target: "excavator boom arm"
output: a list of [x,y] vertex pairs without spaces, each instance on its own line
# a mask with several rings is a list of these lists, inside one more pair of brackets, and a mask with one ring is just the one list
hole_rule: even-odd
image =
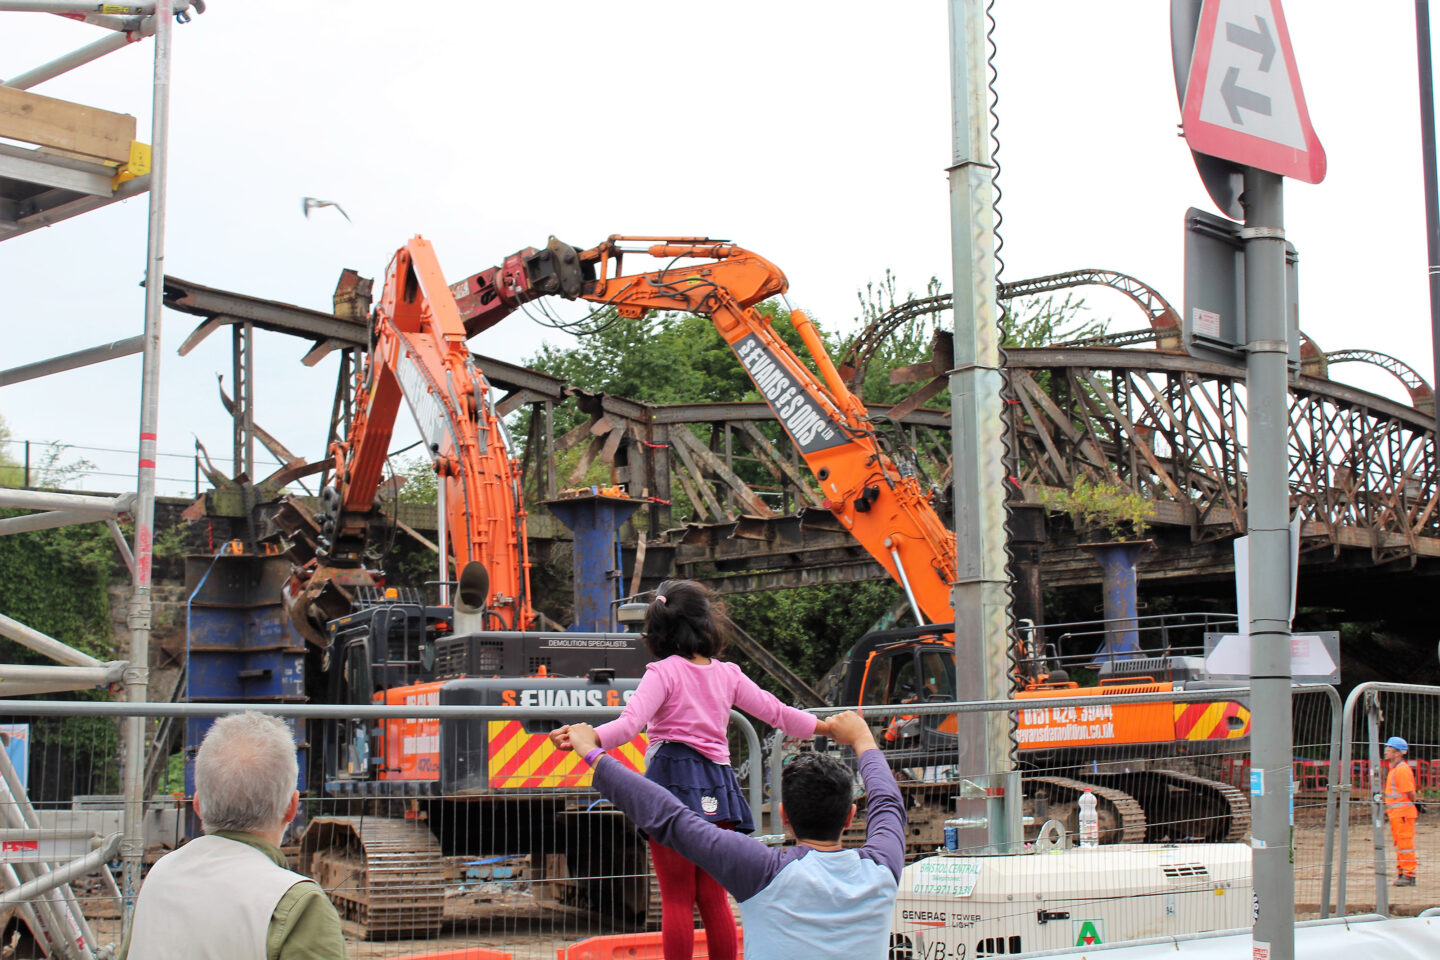
[[355,383],[355,412],[344,440],[332,446],[335,482],[322,496],[327,512],[321,528],[328,543],[314,568],[299,573],[290,593],[301,599],[291,615],[307,619],[315,637],[336,606],[303,602],[305,596],[318,597],[339,569],[355,583],[369,545],[379,489],[401,400],[409,407],[436,470],[448,543],[441,543],[459,572],[472,562],[482,563],[489,578],[484,606],[500,629],[526,630],[535,618],[530,599],[528,550],[517,463],[511,455],[509,439],[495,409],[493,391],[465,346],[470,334],[429,243],[417,235],[394,255],[387,269],[385,286],[373,318],[373,346]]
[[[597,247],[580,251],[552,238],[543,252],[530,247],[506,259],[504,264],[454,285],[466,329],[489,322],[495,314],[550,293],[613,307],[624,317],[638,318],[650,310],[690,311],[709,317],[735,354],[816,477],[826,505],[893,578],[903,584],[926,620],[945,623],[953,619],[949,594],[955,578],[955,543],[915,477],[900,468],[882,449],[863,403],[845,387],[812,323],[798,310],[791,317],[820,373],[818,377],[774,330],[771,321],[754,306],[788,288],[783,272],[771,262],[735,244],[698,237],[611,237]],[[622,271],[625,253],[641,253],[670,262],[660,270],[627,274]]]

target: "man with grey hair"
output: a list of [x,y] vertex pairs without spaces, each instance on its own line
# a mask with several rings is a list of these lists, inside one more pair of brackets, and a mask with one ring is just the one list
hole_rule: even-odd
[[295,743],[286,724],[277,718],[251,712],[221,717],[209,729],[196,756],[194,809],[206,832],[157,861],[141,885],[127,942],[121,948],[118,960],[260,960],[345,960],[345,943],[337,913],[319,884],[287,869],[279,844],[299,805]]

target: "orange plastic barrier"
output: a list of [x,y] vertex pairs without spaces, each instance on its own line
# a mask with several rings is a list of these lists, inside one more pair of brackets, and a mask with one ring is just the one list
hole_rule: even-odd
[[[579,941],[565,948],[557,949],[556,960],[663,960],[661,932],[612,935],[594,937]],[[698,958],[708,958],[708,943],[704,929],[695,929],[693,957]],[[737,930],[737,953],[743,957],[743,930]]]
[[473,947],[464,949],[421,954],[412,954],[394,958],[391,960],[513,960],[513,953],[484,948]]

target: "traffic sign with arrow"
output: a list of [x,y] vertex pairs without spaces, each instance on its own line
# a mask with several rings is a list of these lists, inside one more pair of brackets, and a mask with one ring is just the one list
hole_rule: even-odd
[[1204,0],[1186,86],[1182,116],[1185,137],[1194,151],[1312,183],[1323,180],[1326,164],[1325,153],[1310,123],[1280,0]]

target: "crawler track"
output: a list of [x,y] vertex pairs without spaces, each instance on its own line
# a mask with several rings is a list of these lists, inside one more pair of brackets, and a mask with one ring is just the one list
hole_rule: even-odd
[[1128,773],[1087,775],[1087,779],[1131,794],[1144,806],[1148,820],[1146,839],[1151,842],[1243,842],[1250,836],[1251,812],[1249,797],[1229,784],[1189,774],[1166,770],[1149,770]]
[[383,817],[322,817],[312,820],[301,842],[301,871],[324,886],[346,926],[365,940],[398,937],[438,935],[443,920],[445,865],[440,846],[427,826]]
[[1058,819],[1067,820],[1069,809],[1074,806],[1085,789],[1089,788],[1100,802],[1097,807],[1100,817],[1100,843],[1144,843],[1147,833],[1147,812],[1135,798],[1125,791],[1114,786],[1056,776],[1025,777],[1022,782],[1026,795],[1031,796],[1043,785],[1049,795],[1048,800],[1051,806],[1065,811],[1067,815]]

